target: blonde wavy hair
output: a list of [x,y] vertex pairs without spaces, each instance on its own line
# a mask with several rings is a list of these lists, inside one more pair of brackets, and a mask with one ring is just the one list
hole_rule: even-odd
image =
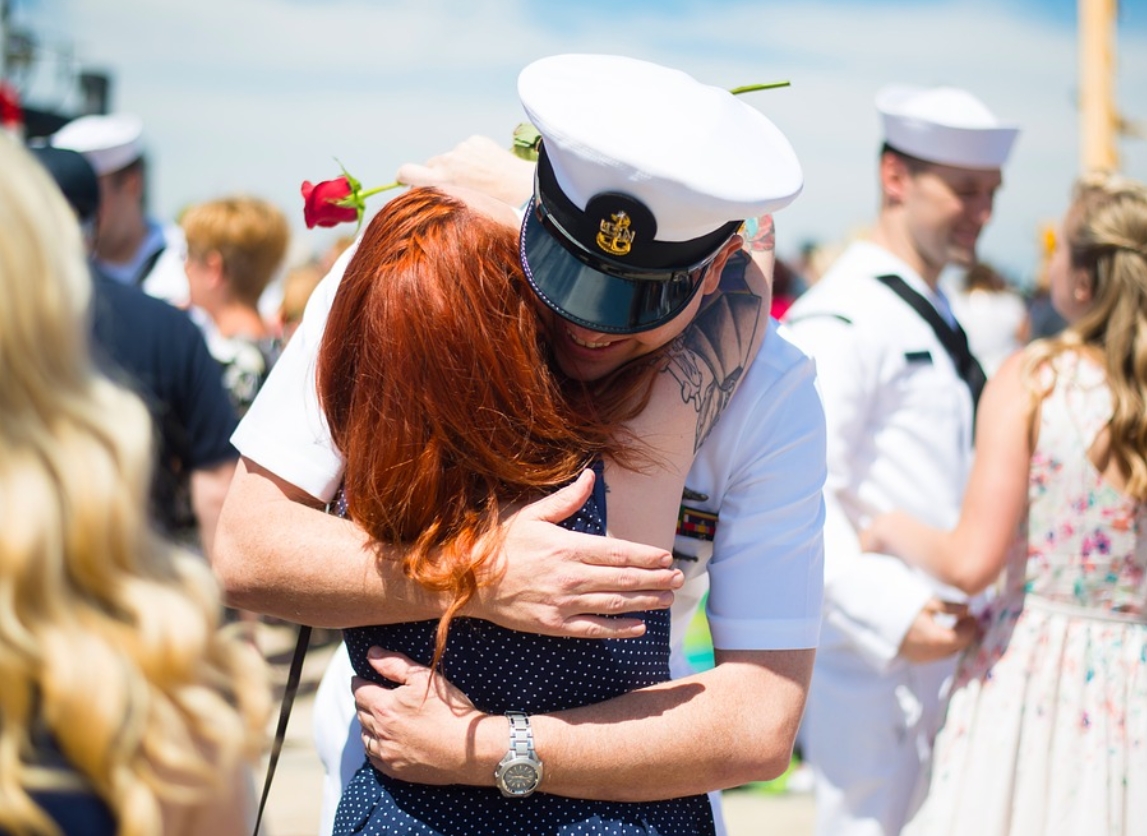
[[1108,384],[1113,396],[1114,411],[1110,426],[1111,452],[1128,479],[1127,494],[1138,499],[1147,499],[1147,186],[1115,174],[1095,173],[1082,176],[1075,184],[1065,226],[1072,268],[1085,270],[1092,284],[1092,304],[1085,313],[1059,336],[1033,348],[1031,368],[1064,351],[1090,347],[1103,355]]
[[77,221],[47,173],[15,142],[0,134],[0,439],[0,830],[16,834],[58,834],[58,829],[30,795],[35,779],[33,731],[45,728],[75,771],[113,811],[120,836],[150,836],[162,832],[165,811],[208,804],[243,763],[261,753],[270,700],[265,664],[255,649],[238,634],[219,630],[221,607],[215,580],[204,561],[160,539],[150,528],[146,513],[152,456],[150,419],[142,401],[96,372],[88,353],[90,280]]

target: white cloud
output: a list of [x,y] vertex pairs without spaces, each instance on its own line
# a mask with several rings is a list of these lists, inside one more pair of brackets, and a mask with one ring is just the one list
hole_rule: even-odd
[[[514,91],[517,71],[535,57],[562,51],[622,52],[679,67],[710,83],[725,85],[789,78],[792,88],[753,94],[753,101],[786,132],[805,165],[806,190],[777,220],[781,254],[792,254],[804,239],[835,241],[870,220],[876,205],[875,164],[878,136],[872,101],[877,88],[891,81],[958,84],[976,92],[994,110],[1024,127],[981,252],[1021,275],[1034,269],[1037,228],[1060,213],[1078,164],[1075,34],[1071,28],[986,1],[913,4],[882,2],[780,2],[632,3],[621,20],[604,4],[479,0],[469,2],[368,0],[201,0],[160,4],[150,0],[43,0],[30,8],[53,39],[73,39],[80,61],[114,70],[114,105],[143,115],[154,159],[154,208],[167,216],[188,202],[239,190],[259,193],[279,203],[319,249],[329,239],[302,229],[298,182],[334,175],[336,156],[365,183],[385,183],[402,162],[427,158],[478,132],[505,139],[523,116]],[[1147,120],[1147,38],[1140,31],[1120,34],[1118,93],[1126,115]],[[1147,180],[1147,142],[1123,142],[1125,171]]]

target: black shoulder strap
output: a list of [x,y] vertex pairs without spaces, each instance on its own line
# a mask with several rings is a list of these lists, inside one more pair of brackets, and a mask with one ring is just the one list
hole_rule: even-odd
[[159,259],[166,249],[166,245],[162,245],[144,261],[135,277],[134,285],[140,287],[151,273]]
[[300,683],[302,667],[309,644],[312,628],[307,625],[299,625],[298,637],[286,684],[274,741],[269,757],[268,766],[254,829],[253,836],[258,836],[261,822],[276,768],[284,741],[290,714]]
[[971,394],[974,411],[977,406],[981,393],[986,382],[986,376],[981,366],[970,350],[966,334],[958,323],[953,327],[946,321],[926,298],[907,285],[901,277],[890,274],[877,276],[877,280],[886,285],[917,312],[931,327],[953,361],[959,375],[968,387]]

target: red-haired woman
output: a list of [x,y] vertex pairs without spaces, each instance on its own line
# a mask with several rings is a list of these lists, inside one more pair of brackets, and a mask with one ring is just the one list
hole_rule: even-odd
[[[735,387],[739,376],[707,376],[704,356],[721,355],[729,368],[745,369],[764,334],[764,275],[750,272],[743,292],[711,296],[706,311],[723,307],[736,328],[705,328],[714,317],[683,315],[674,320],[681,333],[664,347],[592,384],[575,383],[555,369],[543,337],[543,320],[520,267],[515,230],[471,204],[433,189],[414,189],[388,203],[373,220],[347,269],[331,311],[318,363],[319,393],[332,437],[347,461],[341,508],[379,544],[408,543],[403,570],[429,590],[448,593],[453,602],[441,620],[346,630],[347,645],[358,676],[382,682],[366,657],[371,646],[401,652],[453,683],[481,712],[552,712],[597,702],[668,679],[669,612],[649,611],[644,636],[622,640],[563,639],[517,632],[465,615],[467,603],[480,592],[478,579],[497,551],[498,522],[503,514],[592,470],[596,473],[594,496],[565,526],[596,535],[606,533],[605,485],[609,485],[609,532],[629,539],[671,548],[682,489],[696,449]],[[388,777],[365,762],[341,798],[334,833],[557,833],[590,822],[610,833],[711,834],[714,824],[707,796],[638,803],[579,800],[541,792],[509,799],[493,787],[415,784]],[[692,315],[722,278],[716,261],[690,304]],[[703,329],[707,348],[696,347]]]

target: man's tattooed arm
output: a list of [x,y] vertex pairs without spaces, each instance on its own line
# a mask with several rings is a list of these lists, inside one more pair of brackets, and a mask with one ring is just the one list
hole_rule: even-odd
[[728,258],[717,290],[703,301],[700,312],[660,358],[660,373],[654,379],[646,408],[628,423],[629,429],[650,448],[656,467],[629,469],[607,459],[604,481],[614,489],[610,495],[610,531],[617,536],[672,549],[679,522],[678,514],[686,480],[697,451],[715,425],[757,355],[766,331],[770,299],[771,253],[764,251],[753,253],[743,249]]
[[772,253],[776,242],[771,215],[766,215],[757,220],[746,241],[745,250],[730,257],[722,274],[718,291],[710,295],[694,322],[671,345],[664,371],[674,376],[679,384],[682,402],[693,405],[697,418],[694,452],[702,445],[727,405],[758,349],[766,324],[762,319],[762,313],[768,309],[767,300],[771,279]]

